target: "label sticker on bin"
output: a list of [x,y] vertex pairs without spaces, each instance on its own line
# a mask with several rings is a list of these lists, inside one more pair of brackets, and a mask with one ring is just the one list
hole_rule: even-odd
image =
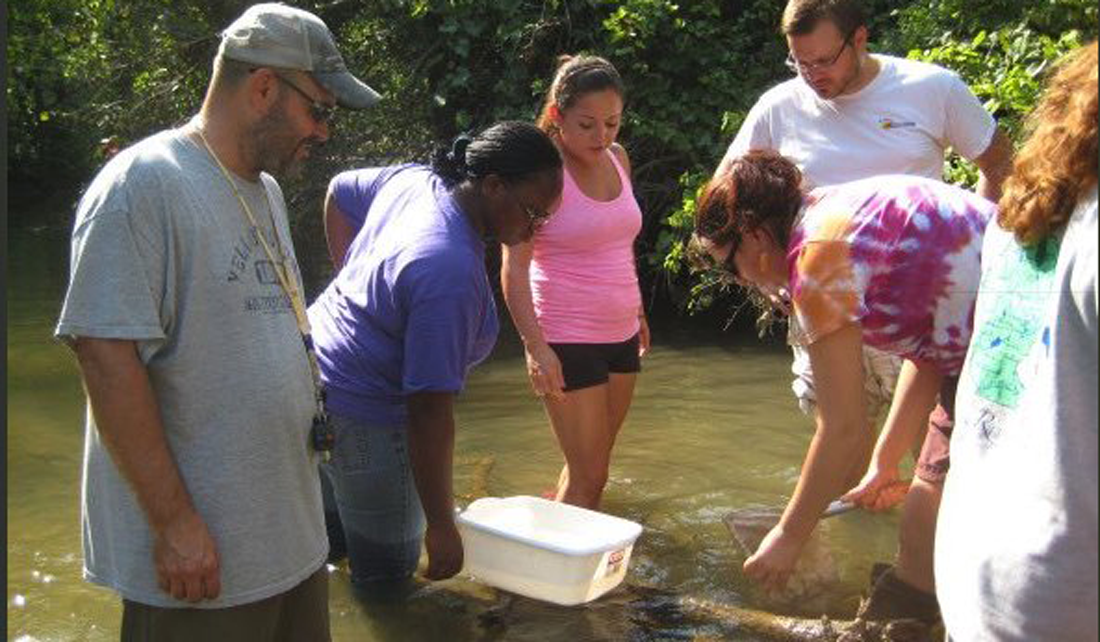
[[604,576],[605,577],[611,576],[618,572],[620,568],[627,549],[619,549],[608,554],[607,567]]

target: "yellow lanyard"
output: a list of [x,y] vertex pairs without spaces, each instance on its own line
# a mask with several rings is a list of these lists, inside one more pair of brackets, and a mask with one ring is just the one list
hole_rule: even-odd
[[[313,349],[310,327],[302,295],[295,283],[291,281],[285,257],[282,251],[271,205],[268,200],[269,216],[272,232],[279,247],[278,261],[266,239],[254,216],[227,169],[216,155],[200,129],[196,127],[195,131],[206,150],[214,160],[228,183],[248,221],[254,230],[267,256],[274,266],[280,284],[290,301],[304,345],[313,377],[319,412],[324,412],[323,401],[323,389],[321,384],[319,368]],[[264,190],[265,198],[269,198],[266,187],[261,180],[261,186]]]
[[[281,250],[281,243],[271,207],[269,202],[269,216],[271,223],[272,234],[280,245],[278,259],[266,239],[247,203],[239,191],[229,172],[214,152],[202,132],[196,128],[196,132],[204,146],[215,162],[228,182],[248,221],[256,232],[258,238],[269,259],[276,267],[276,271],[280,284],[290,300],[300,332],[305,336],[310,336],[310,327],[304,304],[300,292],[295,283],[291,282],[285,261],[285,256]],[[261,184],[264,191],[267,198],[267,187]]]

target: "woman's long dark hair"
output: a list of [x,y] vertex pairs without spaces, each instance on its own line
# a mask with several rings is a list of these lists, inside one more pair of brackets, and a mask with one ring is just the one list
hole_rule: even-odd
[[466,180],[475,180],[494,174],[509,182],[520,181],[544,171],[562,169],[562,160],[560,154],[547,134],[534,125],[521,121],[505,121],[492,125],[475,136],[459,135],[448,148],[442,148],[436,152],[431,163],[432,170],[441,177],[448,189]]
[[625,86],[619,74],[613,65],[604,58],[588,55],[564,55],[559,57],[558,66],[537,120],[537,125],[544,131],[553,135],[556,128],[550,115],[551,106],[555,106],[562,111],[568,110],[581,98],[589,93],[611,90],[618,94],[620,98],[625,98]]

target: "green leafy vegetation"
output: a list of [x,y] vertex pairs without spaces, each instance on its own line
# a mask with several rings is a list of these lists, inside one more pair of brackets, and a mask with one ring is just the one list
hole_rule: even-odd
[[[301,179],[284,185],[296,223],[296,238],[319,234],[317,217],[324,188],[332,174],[349,167],[425,158],[433,145],[503,118],[534,119],[559,54],[585,52],[606,56],[618,67],[629,90],[621,140],[632,156],[636,191],[646,217],[637,249],[650,308],[696,311],[741,303],[741,296],[692,273],[684,258],[696,191],[713,170],[751,105],[766,88],[790,76],[782,63],[787,51],[777,27],[783,3],[775,0],[493,0],[332,0],[295,3],[320,15],[337,36],[349,67],[386,96],[377,108],[364,112],[340,111],[330,142]],[[199,109],[219,31],[247,5],[240,1],[154,0],[22,0],[9,5],[7,86],[9,182],[17,222],[19,204],[86,184],[103,161],[109,139],[125,146],[165,126],[178,123]],[[931,61],[957,70],[1013,136],[1036,96],[1044,72],[1062,53],[1097,36],[1097,9],[1092,0],[920,0],[868,0],[873,50]],[[968,184],[977,179],[972,167],[952,157],[946,172],[951,181]]]

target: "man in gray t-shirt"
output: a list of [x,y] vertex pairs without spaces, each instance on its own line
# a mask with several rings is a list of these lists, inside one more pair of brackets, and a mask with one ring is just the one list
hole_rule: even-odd
[[183,127],[159,133],[118,154],[101,171],[80,201],[72,237],[71,278],[56,333],[75,350],[89,401],[82,495],[85,577],[117,591],[123,599],[122,639],[242,639],[267,639],[261,631],[291,639],[328,639],[326,543],[317,466],[309,435],[317,408],[315,383],[301,333],[307,332],[298,266],[293,251],[282,192],[271,175],[290,172],[329,134],[327,120],[334,105],[365,109],[379,96],[349,73],[326,26],[315,15],[283,5],[263,4],[252,7],[225,30],[201,112]]

